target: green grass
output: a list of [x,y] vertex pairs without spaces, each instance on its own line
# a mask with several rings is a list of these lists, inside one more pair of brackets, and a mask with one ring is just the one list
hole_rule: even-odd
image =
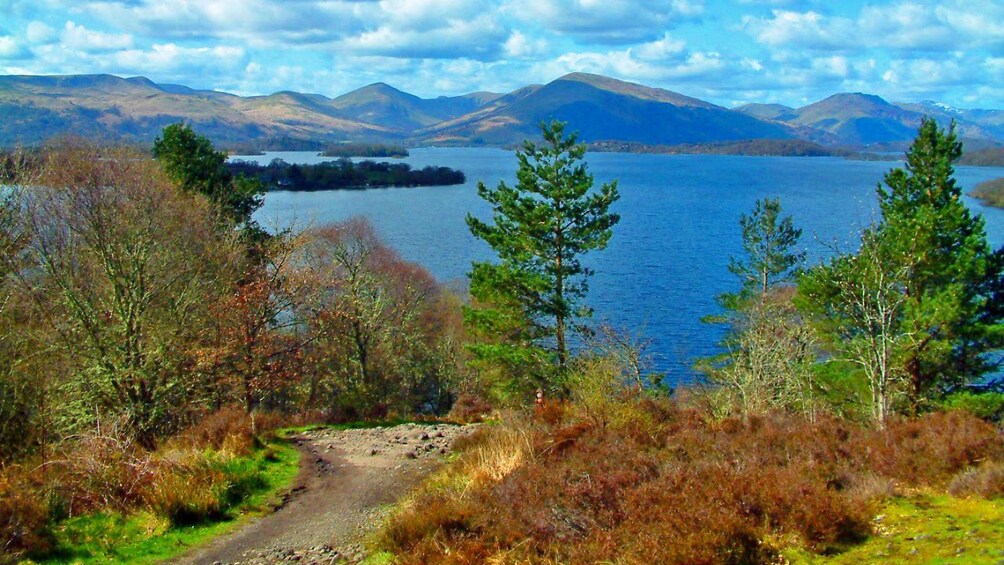
[[230,509],[227,520],[172,527],[167,519],[147,512],[139,512],[126,515],[105,513],[76,517],[63,521],[54,528],[57,541],[57,550],[49,556],[30,562],[39,563],[154,563],[173,558],[194,547],[205,543],[217,536],[227,533],[244,524],[248,519],[266,514],[271,510],[278,494],[291,486],[299,470],[299,452],[288,441],[278,440],[239,465],[256,467],[260,474],[260,478],[239,504]]
[[801,549],[792,549],[784,553],[792,564],[809,564],[858,565],[862,563],[909,564],[921,563],[930,564],[996,564],[1004,561],[1004,501],[973,498],[960,499],[948,495],[923,493],[905,497],[897,497],[885,502],[875,520],[875,535],[839,554],[828,556],[813,555]]

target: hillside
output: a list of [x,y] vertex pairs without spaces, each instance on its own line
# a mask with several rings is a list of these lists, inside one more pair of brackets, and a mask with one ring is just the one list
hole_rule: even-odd
[[954,119],[959,133],[971,150],[1004,143],[1004,110],[964,110],[931,101],[893,104],[875,95],[843,92],[797,109],[775,104],[749,104],[730,109],[675,92],[588,73],[572,73],[546,84],[525,86],[504,94],[481,92],[424,99],[380,82],[334,97],[288,91],[248,97],[172,84],[157,84],[144,77],[122,78],[110,75],[42,76],[0,76],[0,146],[39,143],[56,136],[73,135],[121,142],[150,143],[165,125],[183,121],[216,142],[230,147],[246,145],[257,149],[309,147],[347,141],[467,145],[509,145],[537,135],[539,122],[557,118],[570,122],[582,141],[656,145],[710,144],[761,139],[800,139],[828,146],[879,146],[898,148],[913,138],[922,115],[932,115],[943,125]]
[[244,98],[223,93],[192,90],[177,86],[161,87],[141,77],[125,79],[108,75],[82,75],[47,77],[13,76],[0,77],[0,144],[35,143],[60,135],[72,135],[120,141],[151,141],[168,124],[186,121],[206,136],[218,141],[242,141],[267,136],[318,137],[328,139],[379,137],[387,134],[386,129],[375,125],[342,119],[325,110],[317,98],[293,93],[281,93],[269,96]]
[[491,106],[463,117],[419,131],[418,135],[432,142],[454,142],[484,144],[513,143],[534,135],[541,120],[558,119],[575,124],[582,141],[622,140],[648,144],[672,144],[688,142],[707,142],[759,138],[788,138],[794,136],[787,128],[677,93],[584,73],[572,73],[540,87],[531,87],[499,99]]
[[501,96],[493,93],[476,93],[455,97],[441,97],[434,99],[423,99],[396,89],[384,83],[377,83],[356,90],[338,97],[330,102],[330,107],[357,121],[373,124],[404,133],[464,115]]
[[887,143],[912,139],[923,115],[893,105],[878,96],[858,93],[841,93],[829,97],[821,101],[796,109],[789,113],[780,115],[775,119],[794,125],[812,128],[833,135],[840,143],[857,144]]

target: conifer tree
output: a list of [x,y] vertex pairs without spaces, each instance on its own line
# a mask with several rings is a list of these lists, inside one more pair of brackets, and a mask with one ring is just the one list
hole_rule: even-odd
[[486,310],[468,312],[467,320],[477,329],[507,331],[512,339],[507,342],[522,352],[497,341],[489,348],[481,348],[481,354],[512,359],[523,357],[534,347],[552,346],[559,375],[569,362],[568,343],[569,331],[576,327],[576,320],[590,313],[581,303],[587,292],[587,278],[593,272],[581,262],[582,255],[591,250],[605,248],[620,217],[609,210],[619,196],[615,182],[602,185],[599,190],[592,190],[594,180],[583,161],[585,147],[578,144],[576,134],[565,136],[565,123],[541,124],[543,143],[537,144],[527,141],[516,155],[519,163],[515,187],[501,182],[493,189],[479,182],[478,192],[492,207],[492,219],[488,223],[468,214],[467,222],[473,234],[488,243],[498,256],[500,263],[475,262],[471,275],[471,292],[476,300],[489,306]]
[[1004,305],[1003,248],[993,252],[987,243],[983,218],[972,214],[961,200],[961,190],[954,178],[953,163],[961,156],[962,146],[955,136],[954,123],[946,131],[939,128],[933,119],[923,119],[917,137],[906,154],[906,167],[893,170],[885,176],[885,187],[879,186],[878,193],[882,216],[876,235],[888,249],[885,255],[891,258],[888,269],[903,273],[901,283],[904,296],[902,332],[907,337],[901,356],[903,368],[909,377],[911,403],[916,410],[930,389],[948,387],[976,378],[991,369],[986,353],[1004,347]]

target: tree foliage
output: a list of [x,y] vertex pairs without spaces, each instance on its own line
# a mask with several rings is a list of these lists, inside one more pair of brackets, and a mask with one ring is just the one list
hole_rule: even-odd
[[898,383],[914,413],[930,399],[962,383],[970,382],[994,367],[987,354],[1004,346],[1004,249],[993,252],[986,241],[983,218],[972,215],[961,201],[961,192],[953,176],[953,163],[962,152],[952,124],[947,131],[939,129],[935,121],[926,118],[906,156],[906,168],[891,170],[877,190],[882,220],[863,234],[861,249],[856,255],[841,256],[807,274],[800,289],[807,310],[821,316],[820,323],[835,339],[834,350],[863,367],[872,385],[874,416],[881,421],[889,410],[889,398]]
[[487,306],[486,311],[468,313],[471,326],[501,338],[474,352],[511,361],[535,357],[537,349],[552,339],[557,369],[563,371],[568,361],[568,333],[588,311],[582,304],[591,270],[580,261],[585,252],[605,248],[620,217],[609,209],[619,196],[615,182],[602,185],[599,190],[592,190],[594,180],[584,161],[585,147],[577,144],[576,134],[565,136],[565,123],[541,124],[543,143],[528,142],[516,154],[519,163],[515,187],[501,182],[493,189],[479,182],[478,194],[492,206],[492,218],[487,222],[468,214],[467,223],[475,237],[487,242],[499,258],[500,263],[475,262],[471,274],[471,293],[478,303]]
[[168,177],[186,192],[200,194],[208,198],[216,207],[222,218],[231,225],[245,228],[251,234],[260,234],[257,226],[250,216],[263,204],[264,185],[256,179],[242,175],[234,176],[226,166],[226,153],[215,150],[208,138],[198,134],[188,125],[179,123],[166,126],[154,143],[153,155],[163,166]]
[[751,215],[742,214],[740,218],[743,250],[746,256],[746,260],[730,259],[729,271],[738,277],[742,284],[741,291],[735,298],[740,300],[754,297],[764,300],[770,289],[793,280],[796,268],[805,260],[805,252],[795,249],[803,230],[794,227],[791,216],[781,217],[781,208],[780,199],[757,199]]
[[454,375],[449,343],[453,342],[449,317],[441,315],[443,290],[425,269],[405,261],[380,241],[371,225],[363,219],[358,218],[317,228],[307,233],[301,259],[310,288],[309,296],[300,307],[301,316],[313,337],[311,360],[318,373],[311,387],[311,396],[342,417],[370,417],[413,413],[420,410],[444,411],[449,405],[449,386]]
[[699,362],[697,366],[722,388],[718,392],[723,409],[735,409],[744,414],[763,413],[776,407],[811,412],[813,391],[812,366],[815,360],[815,338],[791,303],[790,281],[806,255],[796,249],[802,230],[795,228],[791,216],[782,217],[780,199],[761,199],[756,202],[750,215],[742,214],[740,220],[744,258],[731,258],[728,269],[739,279],[740,288],[737,292],[721,294],[717,299],[724,313],[704,318],[707,322],[727,325],[727,332],[721,343],[723,354]]
[[193,355],[207,322],[208,307],[227,285],[231,273],[239,270],[236,248],[219,234],[208,204],[197,197],[176,192],[154,162],[128,150],[73,147],[51,152],[48,166],[29,200],[30,252],[38,270],[24,281],[36,306],[34,316],[46,321],[53,337],[52,350],[65,364],[70,377],[60,381],[67,403],[63,415],[66,427],[91,423],[99,414],[126,419],[143,445],[152,445],[156,437],[177,427],[192,394],[197,396],[199,386],[191,371],[195,363]]
[[888,269],[902,273],[902,291],[904,295],[902,333],[906,337],[901,360],[910,380],[910,401],[916,409],[931,389],[942,389],[977,378],[992,368],[985,353],[1004,347],[1004,248],[993,252],[987,243],[983,218],[972,214],[961,200],[961,190],[954,178],[953,163],[961,156],[961,143],[957,141],[953,125],[942,131],[932,119],[923,120],[916,139],[906,154],[906,168],[891,171],[878,191],[882,220],[876,229],[876,236],[888,250]]

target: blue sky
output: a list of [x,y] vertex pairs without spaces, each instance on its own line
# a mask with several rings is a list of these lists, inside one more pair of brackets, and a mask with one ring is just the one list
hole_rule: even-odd
[[679,92],[731,107],[746,102],[774,102],[798,107],[837,92],[868,92],[893,101],[935,100],[966,108],[1004,108],[1004,0],[965,0],[884,2],[788,0],[504,0],[494,2],[471,0],[0,0],[0,74],[62,74],[107,73],[250,95],[293,90],[336,96],[378,80],[423,97],[460,94],[480,90],[504,92],[532,83],[545,83],[571,71],[592,72]]

